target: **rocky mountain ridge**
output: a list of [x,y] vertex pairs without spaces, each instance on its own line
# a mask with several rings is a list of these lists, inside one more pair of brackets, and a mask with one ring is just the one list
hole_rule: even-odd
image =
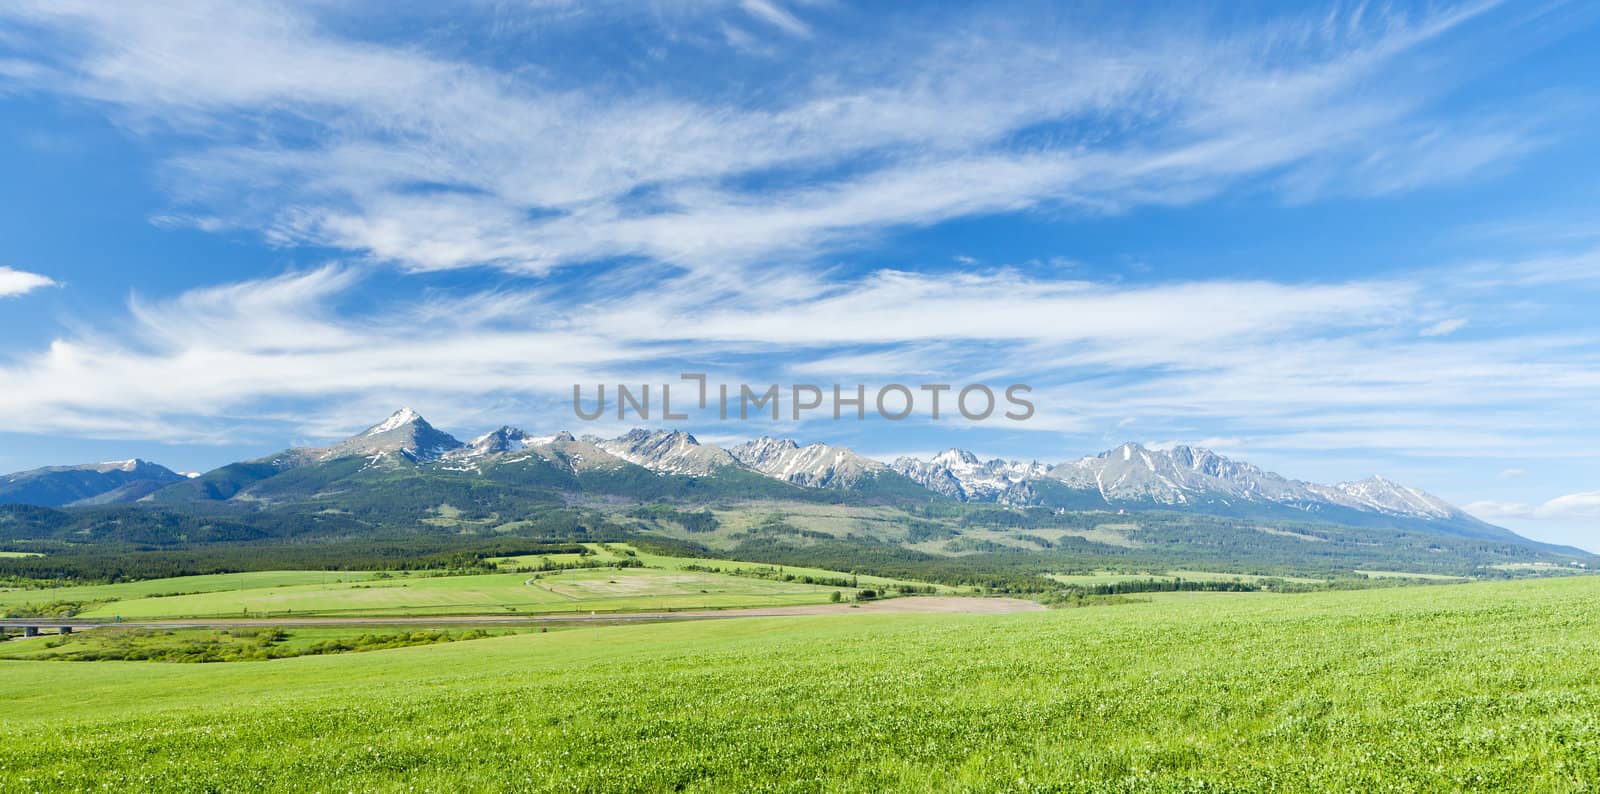
[[[506,466],[547,465],[572,475],[599,470],[643,470],[662,476],[715,479],[749,474],[808,489],[858,490],[891,486],[898,495],[921,491],[930,499],[1067,509],[1159,509],[1238,513],[1256,510],[1341,521],[1383,517],[1493,529],[1434,495],[1379,477],[1326,485],[1290,479],[1202,448],[1181,446],[1156,450],[1131,442],[1095,455],[1051,463],[982,458],[966,450],[949,449],[926,460],[905,456],[888,465],[839,445],[808,443],[764,436],[729,448],[704,443],[685,431],[635,429],[611,440],[562,432],[538,437],[511,426],[500,427],[465,443],[434,427],[408,407],[357,434],[326,447],[292,449],[254,461],[233,464],[226,488],[211,488],[212,498],[230,498],[256,481],[303,467],[340,461],[358,461],[361,469],[402,469],[419,466],[479,475]],[[53,504],[124,502],[145,498],[184,477],[140,460],[96,465],[123,473],[98,484],[82,484],[50,499]],[[91,466],[39,470],[0,478],[0,488],[54,470],[106,475]],[[208,489],[207,474],[191,485],[191,490]],[[136,479],[146,485],[124,487]],[[11,494],[29,493],[12,486]]]

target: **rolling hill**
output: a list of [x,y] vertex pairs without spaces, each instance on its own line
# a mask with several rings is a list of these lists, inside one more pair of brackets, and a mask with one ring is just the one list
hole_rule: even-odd
[[136,501],[172,483],[184,480],[184,476],[157,464],[137,459],[123,461],[42,468],[0,476],[0,504],[27,504],[43,506],[110,504]]

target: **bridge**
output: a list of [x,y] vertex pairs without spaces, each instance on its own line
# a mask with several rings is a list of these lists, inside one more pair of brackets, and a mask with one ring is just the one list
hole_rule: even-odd
[[21,629],[23,638],[39,636],[43,632],[51,631],[60,635],[67,635],[72,633],[75,626],[92,626],[98,624],[90,624],[57,620],[15,619],[0,620],[0,630]]

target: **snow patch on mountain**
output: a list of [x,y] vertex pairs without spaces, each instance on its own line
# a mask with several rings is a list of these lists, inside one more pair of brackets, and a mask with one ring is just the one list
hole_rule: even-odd
[[599,441],[595,446],[619,458],[658,472],[675,474],[702,475],[712,474],[723,468],[740,465],[727,450],[711,445],[703,445],[691,434],[681,431],[653,431],[635,429],[615,439]]
[[[344,458],[361,458],[367,467],[439,463],[446,470],[483,473],[497,466],[549,464],[571,472],[635,465],[660,473],[711,477],[728,469],[748,471],[807,488],[858,488],[883,475],[902,475],[933,492],[961,501],[1023,505],[1044,504],[1072,510],[1096,506],[1171,506],[1175,508],[1237,507],[1247,503],[1332,515],[1344,510],[1431,521],[1474,521],[1461,510],[1424,491],[1380,477],[1328,485],[1293,480],[1200,447],[1149,448],[1130,442],[1101,453],[1055,464],[983,458],[963,449],[948,449],[927,460],[903,456],[887,466],[844,447],[763,436],[729,449],[703,443],[684,431],[636,429],[614,439],[577,438],[567,431],[539,437],[506,425],[464,443],[432,426],[411,408],[403,408],[363,432],[324,448],[295,448],[261,460],[281,470]],[[0,477],[16,499],[69,501],[95,498],[120,499],[124,483],[148,480],[158,485],[188,477],[135,458],[73,467],[58,467]],[[61,483],[48,492],[28,485],[48,475]],[[83,480],[87,475],[116,477],[104,486]]]
[[1064,462],[1051,468],[1049,476],[1073,488],[1097,490],[1106,501],[1150,502],[1168,505],[1182,505],[1232,499],[1248,501],[1287,503],[1317,499],[1303,484],[1263,470],[1251,464],[1233,461],[1208,450],[1179,445],[1168,450],[1152,450],[1131,442],[1097,455]]
[[1437,497],[1415,488],[1396,483],[1380,476],[1374,476],[1360,481],[1340,483],[1332,486],[1310,485],[1311,490],[1329,501],[1373,512],[1433,519],[1457,518],[1465,515],[1462,511]]
[[361,434],[367,436],[382,434],[399,428],[405,425],[413,423],[421,419],[420,415],[408,407],[404,407],[387,418],[382,422],[365,431]]
[[473,439],[463,448],[454,452],[452,456],[467,457],[472,458],[504,453],[520,451],[539,441],[520,429],[508,426],[502,427]]
[[1023,462],[996,458],[985,461],[969,451],[953,448],[938,454],[928,461],[907,457],[898,458],[892,465],[893,470],[934,491],[962,501],[991,501],[1005,503],[1024,501],[1027,482],[1049,475],[1050,467],[1037,461]]
[[1379,477],[1333,485],[1322,485],[1289,479],[1246,462],[1232,460],[1207,449],[1181,445],[1166,449],[1152,449],[1130,442],[1098,454],[1051,465],[998,459],[984,461],[966,450],[950,449],[928,460],[907,457],[896,460],[891,468],[939,494],[964,501],[988,501],[1006,504],[1032,504],[1037,494],[1034,484],[1050,480],[1075,490],[1097,493],[1107,505],[1165,504],[1174,508],[1251,503],[1289,507],[1313,514],[1334,507],[1391,516],[1435,520],[1467,519],[1466,513],[1429,493]]
[[379,423],[357,435],[316,452],[315,456],[319,461],[351,457],[370,458],[369,465],[376,465],[392,454],[417,462],[437,459],[464,446],[461,442],[448,434],[436,429],[410,408],[403,408]]
[[728,450],[734,459],[767,476],[806,487],[848,487],[864,480],[889,470],[885,464],[859,455],[846,447],[818,443],[802,446],[791,440],[764,436]]

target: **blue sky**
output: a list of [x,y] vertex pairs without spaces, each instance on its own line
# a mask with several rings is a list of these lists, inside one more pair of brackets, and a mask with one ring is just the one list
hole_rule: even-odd
[[403,404],[463,437],[509,422],[533,431],[615,432],[619,423],[579,424],[570,410],[572,384],[665,382],[695,370],[727,383],[1030,383],[1038,413],[1030,422],[719,422],[701,415],[679,424],[717,442],[765,434],[838,442],[882,458],[958,445],[986,455],[1061,461],[1125,442],[1202,444],[1303,480],[1341,481],[1379,473],[1426,489],[1531,536],[1600,548],[1600,325],[1594,310],[1600,285],[1599,9],[1586,3],[1236,3],[1174,11],[1169,4],[935,4],[904,11],[831,2],[531,3],[118,3],[19,1],[0,5],[0,471],[134,455],[193,470],[355,432]]

